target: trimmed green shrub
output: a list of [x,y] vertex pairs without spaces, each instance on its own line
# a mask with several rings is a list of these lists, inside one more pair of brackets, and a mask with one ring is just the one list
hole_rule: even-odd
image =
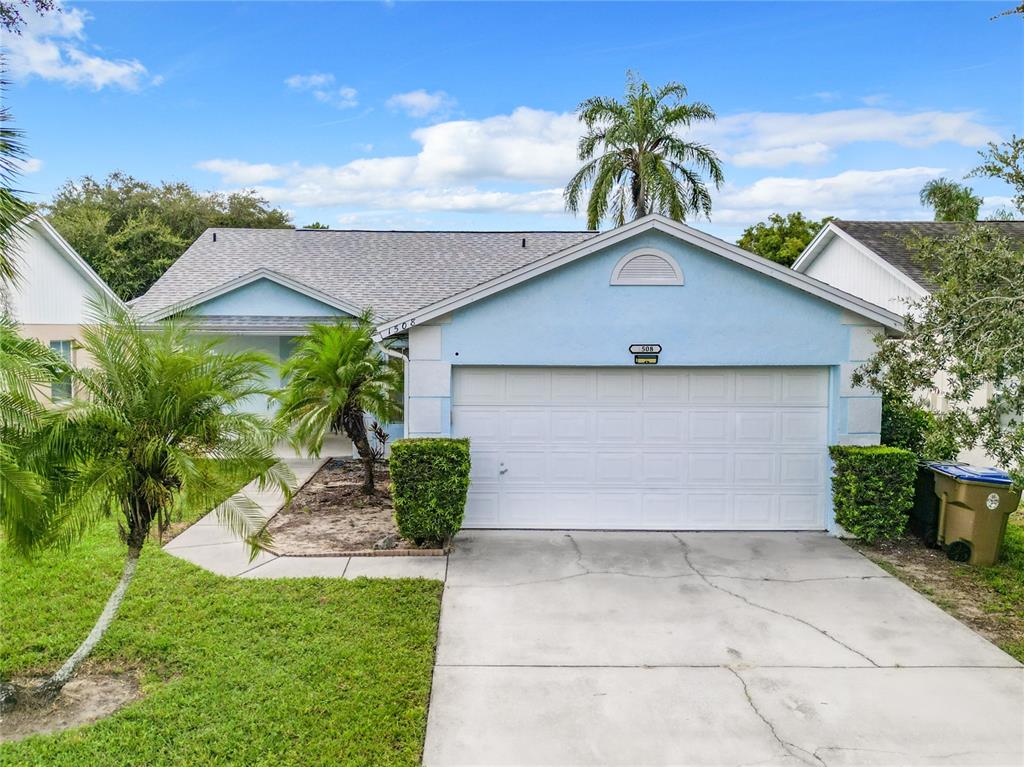
[[958,452],[955,442],[950,439],[933,413],[903,396],[889,393],[884,393],[882,399],[881,444],[910,451],[916,454],[919,458],[929,460],[952,460]]
[[864,447],[854,446],[831,446],[829,451],[833,461],[833,497],[836,521],[847,531],[868,543],[897,537],[903,533],[909,520],[909,513],[913,503],[917,458],[914,453],[900,448],[881,446]]
[[419,544],[429,541],[445,543],[461,528],[469,484],[470,456],[468,439],[430,438],[414,438],[396,441],[393,445],[389,463],[396,522],[401,536]]

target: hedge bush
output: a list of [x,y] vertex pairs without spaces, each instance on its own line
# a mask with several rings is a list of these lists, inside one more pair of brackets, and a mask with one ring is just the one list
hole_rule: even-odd
[[905,531],[913,501],[917,461],[915,454],[907,450],[884,446],[861,447],[857,446],[831,446],[829,451],[833,461],[833,496],[836,521],[847,531],[868,543],[897,537]]
[[390,460],[390,472],[397,527],[402,536],[419,544],[429,541],[445,543],[461,528],[469,483],[470,462],[469,441],[465,439],[433,438],[415,438],[396,441],[393,445]]
[[919,458],[929,460],[952,460],[958,452],[956,445],[943,430],[935,415],[927,409],[916,404],[907,397],[885,392],[882,399],[881,444],[914,452]]

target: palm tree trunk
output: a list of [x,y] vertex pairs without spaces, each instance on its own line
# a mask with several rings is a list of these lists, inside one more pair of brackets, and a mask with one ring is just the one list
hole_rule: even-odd
[[361,489],[363,493],[368,495],[373,493],[375,489],[373,467],[375,460],[369,440],[365,422],[365,414],[360,410],[354,409],[343,414],[343,428],[356,448],[364,467],[364,481]]
[[121,577],[97,621],[87,637],[61,667],[48,679],[37,687],[33,692],[41,701],[53,701],[65,685],[70,681],[78,667],[89,655],[105,634],[116,615],[124,599],[127,590],[136,572],[141,551],[141,547],[129,549]]

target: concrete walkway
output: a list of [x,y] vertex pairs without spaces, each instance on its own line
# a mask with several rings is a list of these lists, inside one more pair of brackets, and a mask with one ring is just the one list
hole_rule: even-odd
[[[220,575],[250,578],[319,577],[337,577],[353,579],[358,577],[397,578],[417,577],[444,580],[447,566],[447,557],[429,557],[392,556],[386,557],[309,557],[277,556],[263,551],[250,561],[248,545],[218,521],[216,511],[212,511],[163,547],[166,552]],[[268,520],[282,505],[285,497],[278,491],[259,491],[254,483],[243,489],[244,493],[257,502],[264,517]],[[286,455],[282,460],[293,470],[298,488],[306,483],[328,459],[311,459]]]
[[841,542],[821,534],[639,533],[465,531],[456,538],[445,588],[424,755],[424,765],[816,765],[1019,765],[1024,763],[1024,670],[1016,661]]

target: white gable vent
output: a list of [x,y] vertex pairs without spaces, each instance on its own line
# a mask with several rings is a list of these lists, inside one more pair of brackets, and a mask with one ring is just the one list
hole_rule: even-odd
[[644,249],[629,253],[618,262],[613,270],[610,285],[684,285],[683,274],[674,258],[668,254],[661,251],[650,249]]

